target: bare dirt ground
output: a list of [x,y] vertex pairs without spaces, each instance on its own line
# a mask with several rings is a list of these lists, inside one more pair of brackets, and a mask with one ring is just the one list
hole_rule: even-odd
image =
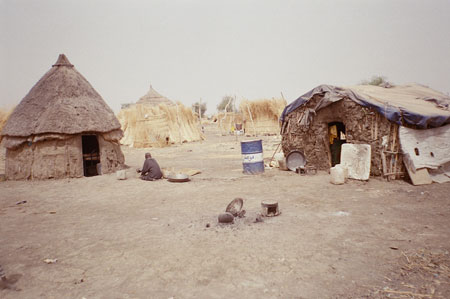
[[[14,181],[0,182],[0,264],[10,281],[0,283],[0,298],[276,298],[450,298],[450,183],[415,186],[403,181],[388,182],[372,177],[368,182],[350,181],[344,185],[331,185],[326,171],[308,177],[271,168],[261,175],[243,175],[240,147],[234,136],[221,136],[211,127],[207,127],[207,141],[150,150],[163,168],[196,168],[203,171],[187,183],[171,183],[166,180],[151,182],[139,180],[134,169],[141,166],[146,149],[122,148],[126,157],[128,180],[119,181],[114,174],[88,178],[42,181]],[[230,225],[219,225],[216,218],[235,197],[243,197],[247,216]],[[282,214],[259,223],[254,222],[263,199],[278,200]],[[264,155],[270,158],[280,139],[273,137],[263,137]],[[57,259],[56,263],[45,264],[44,259]]]

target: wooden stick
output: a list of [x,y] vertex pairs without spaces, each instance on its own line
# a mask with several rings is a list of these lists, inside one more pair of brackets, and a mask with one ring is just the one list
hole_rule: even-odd
[[331,152],[329,146],[329,142],[328,142],[326,137],[323,137],[323,140],[327,154],[328,154],[328,160],[330,169],[332,166],[332,164],[331,159],[332,161]]
[[379,116],[377,112],[375,115],[375,121],[374,136],[376,141],[378,137],[378,123],[379,117],[377,116]]
[[382,152],[389,154],[397,154],[400,152],[396,151],[389,151],[385,150]]
[[176,103],[176,111],[177,123],[179,128],[178,132],[179,130],[179,139],[181,145],[182,143],[181,128],[179,117],[179,112],[178,114],[179,108],[178,103]]
[[[396,146],[397,138],[396,139],[397,131],[397,125],[395,124],[393,124],[393,133],[391,147],[391,151],[395,151],[394,150]],[[391,163],[392,167],[391,172],[396,172],[396,166],[397,162],[396,158],[398,157],[394,156],[391,156]],[[396,176],[394,175],[390,177],[391,179],[395,180]],[[394,159],[394,163],[392,163],[392,159]]]
[[[389,124],[388,139],[386,144],[386,148],[387,150],[390,146],[391,140],[391,133],[392,123],[389,122]],[[392,165],[391,161],[392,159],[393,158],[389,157],[389,165],[387,165],[386,172],[392,172]],[[390,180],[390,176],[387,176],[387,180],[389,181]]]
[[299,113],[299,116],[297,120],[297,124],[300,124],[300,120],[301,120],[303,116],[303,112]]
[[281,143],[282,142],[280,142],[277,147],[272,156],[270,161],[269,162],[269,166],[270,164],[273,160],[274,156],[277,152],[279,147],[280,147]]
[[409,264],[411,263],[407,255],[402,251],[401,252],[403,256],[405,256],[406,259]]
[[404,291],[386,290],[382,290],[383,292],[396,294],[400,294],[414,296],[422,297],[431,298],[434,296],[432,295],[427,294],[413,293],[408,291]]
[[382,176],[395,175],[401,175],[405,173],[403,172],[393,172],[391,173],[386,173]]
[[256,130],[253,119],[252,114],[249,107],[248,103],[247,102],[247,107],[248,111],[252,124],[254,132],[254,135],[257,136]]
[[382,150],[381,153],[382,166],[383,176],[386,176],[387,171],[386,158],[385,154]]
[[374,140],[374,121],[375,115],[370,115],[371,123],[371,140]]
[[[223,118],[221,119],[222,121],[226,119],[227,113],[227,109],[230,104],[230,103],[233,98],[231,97],[230,97],[228,102],[224,109],[225,111]],[[222,135],[222,127],[221,127],[222,123],[221,121],[220,124],[219,124],[221,128],[221,135]]]

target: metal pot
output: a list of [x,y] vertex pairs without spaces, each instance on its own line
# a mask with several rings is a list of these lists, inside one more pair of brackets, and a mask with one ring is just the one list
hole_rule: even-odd
[[190,179],[188,175],[179,173],[180,174],[173,174],[168,176],[168,181],[171,182],[186,182],[190,181]]

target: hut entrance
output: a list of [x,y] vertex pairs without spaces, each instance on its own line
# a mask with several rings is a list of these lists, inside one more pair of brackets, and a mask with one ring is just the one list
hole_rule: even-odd
[[346,143],[345,126],[342,122],[332,122],[328,124],[328,131],[330,147],[331,157],[331,162],[332,166],[336,166],[335,165],[340,163],[340,161],[341,147],[343,143]]
[[98,141],[96,135],[82,135],[82,144],[83,162],[84,176],[88,177],[90,176],[94,176],[99,174],[98,168],[100,161],[99,146]]

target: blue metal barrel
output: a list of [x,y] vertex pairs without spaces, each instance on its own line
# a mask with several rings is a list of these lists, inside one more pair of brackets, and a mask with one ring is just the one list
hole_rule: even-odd
[[243,160],[243,173],[248,174],[256,174],[263,173],[264,171],[263,153],[262,140],[256,140],[252,141],[241,141],[241,149]]

